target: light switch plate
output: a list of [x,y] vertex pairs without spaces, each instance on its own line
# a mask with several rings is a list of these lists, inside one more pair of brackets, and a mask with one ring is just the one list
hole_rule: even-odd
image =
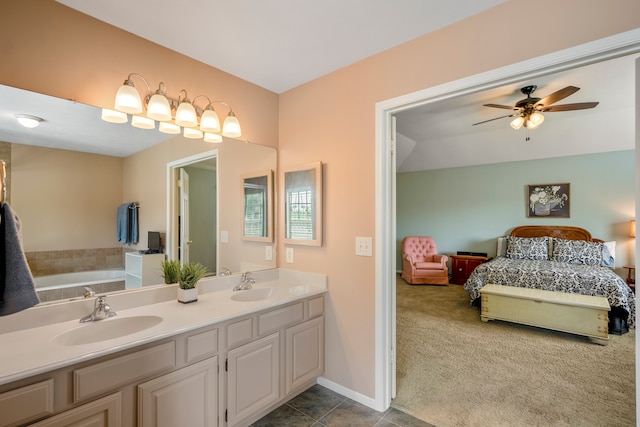
[[356,237],[355,240],[356,249],[355,252],[357,256],[372,256],[372,237]]
[[273,259],[272,246],[269,245],[265,247],[265,260],[270,261]]
[[228,231],[221,230],[220,233],[220,239],[221,243],[228,243],[229,240],[228,235]]
[[288,247],[286,250],[285,255],[286,253],[286,263],[293,263],[294,261],[294,248]]

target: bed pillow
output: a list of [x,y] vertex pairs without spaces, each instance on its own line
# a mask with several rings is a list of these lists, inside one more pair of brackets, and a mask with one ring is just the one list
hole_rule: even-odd
[[500,236],[502,237],[498,237],[497,244],[497,255],[498,257],[502,256],[502,257],[506,256],[507,240],[508,238],[505,236]]
[[615,253],[616,241],[611,241],[609,242],[604,242],[602,249],[602,266],[613,268],[615,267]]
[[582,240],[570,240],[553,238],[553,247],[551,259],[555,261],[583,265],[594,265],[598,266],[602,265],[603,259],[603,244],[596,242],[590,242]]
[[548,259],[549,251],[549,237],[544,237],[522,238],[520,237],[508,237],[507,242],[506,257],[512,259],[546,260]]

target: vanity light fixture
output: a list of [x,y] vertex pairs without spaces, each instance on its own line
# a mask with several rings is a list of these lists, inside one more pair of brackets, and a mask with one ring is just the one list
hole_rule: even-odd
[[[114,110],[103,108],[102,113],[102,120],[114,123],[124,123],[128,121],[127,113],[132,115],[131,125],[145,129],[155,129],[155,121],[159,122],[158,129],[162,132],[170,134],[180,134],[180,126],[185,137],[195,139],[204,138],[208,142],[222,142],[222,136],[233,138],[238,138],[242,135],[240,123],[228,103],[221,101],[211,101],[207,96],[201,95],[196,96],[192,101],[188,98],[187,91],[183,88],[178,94],[177,99],[172,99],[166,95],[164,82],[160,82],[157,90],[153,94],[147,81],[141,74],[131,73],[117,91]],[[214,108],[214,104],[222,104],[230,110],[221,128],[218,115]],[[141,97],[132,80],[133,76],[141,78],[147,89],[147,95]],[[204,108],[196,107],[196,101],[200,98],[204,98],[208,101]],[[145,115],[141,115],[145,110]]]
[[15,116],[18,122],[23,126],[27,128],[34,128],[38,126],[43,120],[42,118],[35,116],[23,114],[16,114]]

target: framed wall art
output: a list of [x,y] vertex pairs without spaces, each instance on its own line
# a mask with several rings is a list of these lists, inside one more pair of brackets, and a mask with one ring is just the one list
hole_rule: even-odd
[[528,185],[527,202],[527,207],[528,217],[551,217],[570,218],[570,183],[559,183],[557,184],[546,184]]

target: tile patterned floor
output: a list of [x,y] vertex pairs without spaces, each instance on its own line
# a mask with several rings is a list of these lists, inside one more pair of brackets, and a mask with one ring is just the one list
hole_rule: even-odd
[[385,412],[378,412],[319,385],[315,385],[309,389],[254,423],[252,427],[375,427],[435,427],[396,409],[391,408]]

